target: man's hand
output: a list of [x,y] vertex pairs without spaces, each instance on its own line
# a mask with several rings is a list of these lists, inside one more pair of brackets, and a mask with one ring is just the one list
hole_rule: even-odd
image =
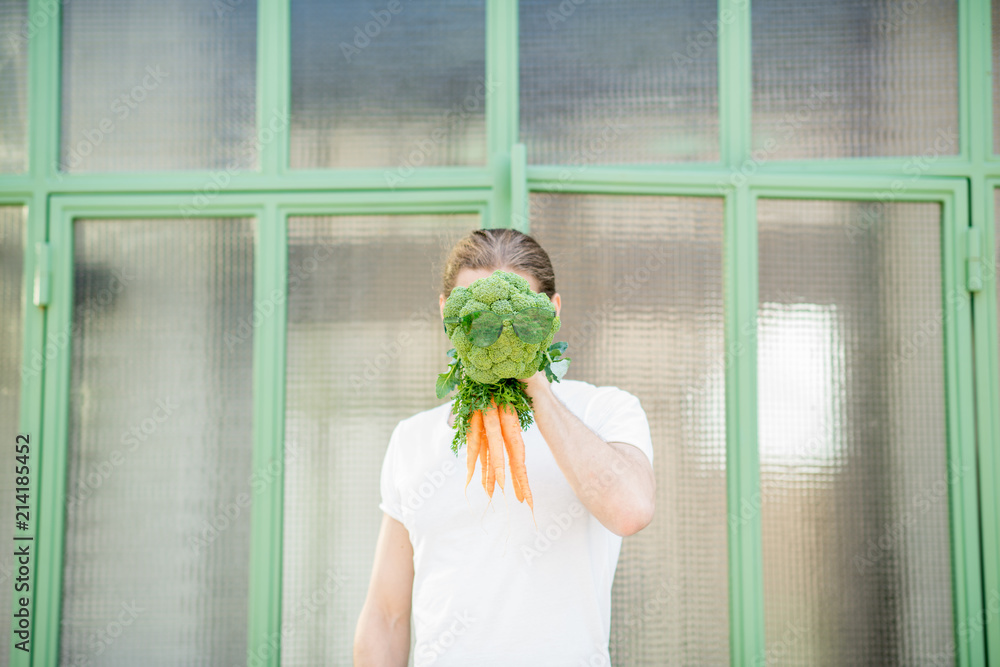
[[546,377],[544,371],[539,371],[528,378],[519,381],[525,384],[525,390],[534,403],[536,395],[540,395],[546,392],[551,393],[550,383]]
[[655,504],[655,479],[652,467],[647,457],[638,447],[625,443],[604,441],[569,410],[553,393],[544,372],[539,372],[522,381],[526,392],[532,400],[534,419],[560,468],[579,499],[602,524],[617,535],[626,536],[636,533],[651,522]]

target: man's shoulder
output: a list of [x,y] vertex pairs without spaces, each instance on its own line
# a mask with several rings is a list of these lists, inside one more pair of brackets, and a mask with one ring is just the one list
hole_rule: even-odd
[[432,428],[440,422],[444,422],[447,418],[451,407],[451,402],[446,402],[432,408],[426,409],[401,419],[398,423],[398,428],[407,429],[417,429]]

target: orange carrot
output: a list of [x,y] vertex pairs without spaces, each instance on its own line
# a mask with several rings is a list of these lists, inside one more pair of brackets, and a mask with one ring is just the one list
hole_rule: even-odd
[[505,485],[504,443],[497,406],[491,398],[491,407],[483,414],[484,424],[488,442],[489,452],[489,465],[495,472],[496,482],[503,492]]
[[506,418],[508,417],[507,408],[510,406],[505,406],[499,410],[499,416],[507,457],[511,467],[511,480],[517,502],[523,502],[524,497],[521,486],[519,476],[515,474],[516,466],[516,452],[513,450],[514,436],[509,432],[510,428]]
[[495,475],[495,469],[493,466],[488,446],[483,446],[482,449],[487,451],[485,462],[486,478],[485,485],[488,494],[491,498],[495,489],[496,476]]
[[489,462],[489,450],[488,443],[481,440],[480,457],[482,480],[482,486],[489,496],[492,497],[494,484],[494,480]]
[[467,434],[467,473],[466,490],[474,474],[476,461],[480,456],[480,452],[482,448],[482,437],[485,435],[481,411],[476,410],[473,414],[470,421],[470,425]]
[[512,482],[517,500],[526,501],[533,513],[533,500],[528,481],[525,462],[525,448],[521,433],[520,423],[515,410],[511,407],[500,412],[499,418],[503,436],[507,450],[511,472]]

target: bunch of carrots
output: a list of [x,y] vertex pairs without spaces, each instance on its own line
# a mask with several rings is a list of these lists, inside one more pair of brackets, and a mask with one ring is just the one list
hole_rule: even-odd
[[533,501],[528,481],[525,463],[525,448],[521,433],[521,426],[515,407],[508,405],[499,407],[491,397],[491,407],[485,411],[476,409],[472,414],[467,434],[467,488],[473,477],[477,459],[481,465],[482,485],[491,499],[497,482],[502,491],[505,485],[505,451],[510,464],[512,485],[518,502],[526,502],[533,514]]

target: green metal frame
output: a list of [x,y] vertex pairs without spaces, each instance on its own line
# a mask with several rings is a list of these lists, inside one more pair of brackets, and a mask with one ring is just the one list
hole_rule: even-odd
[[[40,366],[43,362],[45,334],[45,320],[43,311],[33,306],[33,291],[37,260],[36,243],[44,241],[44,202],[38,203],[29,193],[0,195],[0,206],[22,206],[26,212],[27,225],[23,235],[23,268],[20,305],[22,318],[21,365],[19,405],[17,432],[3,434],[12,449],[16,434],[28,434],[30,442],[29,468],[30,472],[29,513],[29,530],[17,534],[31,537],[29,562],[28,595],[12,590],[10,614],[19,610],[19,597],[27,597],[30,617],[34,619],[34,592],[37,580],[38,529],[39,467],[43,429],[42,401],[44,385]],[[30,654],[14,648],[16,639],[12,639],[9,665],[28,665]],[[32,364],[38,354],[39,368]],[[13,588],[15,584],[13,575],[8,583]]]
[[[744,503],[754,506],[760,495],[757,418],[756,326],[758,301],[758,271],[756,209],[758,199],[803,199],[877,201],[898,188],[899,180],[894,176],[764,175],[750,177],[748,186],[725,188],[724,269],[728,515],[739,516]],[[967,342],[972,334],[968,292],[965,288],[965,232],[969,218],[967,181],[962,179],[925,178],[903,193],[891,195],[894,202],[936,202],[942,206],[942,306],[945,310],[945,355],[948,434],[947,464],[965,470],[976,468],[976,450],[972,355]],[[956,647],[956,665],[986,665],[984,634],[964,632],[984,607],[981,577],[977,487],[976,480],[964,475],[949,487],[956,637],[965,637]],[[766,655],[760,514],[747,521],[729,532],[731,656],[732,665],[754,664]],[[718,186],[706,184],[703,178],[691,177],[684,183],[667,184],[649,174],[606,170],[567,182],[558,180],[558,167],[528,167],[529,189],[536,192],[680,196],[719,196]]]
[[[204,218],[249,217],[256,219],[254,300],[277,304],[274,318],[266,318],[255,331],[253,359],[253,471],[265,471],[273,461],[284,462],[284,391],[286,302],[270,299],[274,292],[285,293],[287,286],[287,218],[291,215],[330,215],[452,213],[471,213],[487,217],[490,189],[423,192],[382,193],[375,202],[367,193],[311,194],[223,194],[198,213]],[[32,665],[50,665],[58,663],[64,523],[66,457],[72,335],[45,366],[46,447],[40,470],[41,482],[46,491],[39,510],[42,535],[39,540],[37,585],[34,599],[35,629],[33,640]],[[56,332],[70,332],[72,324],[73,284],[73,221],[100,218],[178,218],[190,195],[99,195],[53,196],[49,232],[54,277],[51,302],[47,310],[49,326]],[[279,665],[279,651],[267,649],[280,644],[281,610],[281,571],[283,484],[280,477],[252,504],[248,629],[248,650],[259,656],[256,664]]]
[[[966,632],[983,607],[981,554],[977,479],[963,472],[976,470],[976,432],[973,388],[975,375],[969,342],[972,336],[970,294],[966,288],[965,245],[968,217],[968,184],[962,179],[924,179],[918,188],[893,198],[892,202],[933,202],[941,204],[941,243],[942,296],[947,444],[945,465],[947,470],[963,471],[962,475],[949,475],[949,503],[955,639],[955,665],[986,665],[986,640],[983,632]],[[822,199],[827,200],[878,201],[881,194],[892,191],[894,179],[853,178],[849,177],[824,179],[824,186],[817,197],[817,188],[808,182],[816,177],[808,176],[799,179],[768,177],[775,185],[754,187],[753,199]]]
[[[383,169],[290,170],[288,131],[260,145],[258,168],[233,174],[227,190],[197,212],[204,217],[247,215],[257,218],[254,290],[256,295],[287,288],[287,216],[300,214],[321,215],[476,212],[487,227],[510,225],[529,232],[528,191],[718,197],[724,198],[724,277],[726,373],[727,503],[730,514],[759,495],[756,370],[757,252],[756,204],[759,198],[870,199],[880,197],[906,174],[907,157],[847,160],[767,161],[736,188],[729,179],[751,155],[751,21],[749,0],[720,0],[719,53],[720,160],[716,163],[585,167],[566,179],[564,166],[527,164],[525,149],[518,145],[518,8],[508,0],[486,0],[486,76],[500,84],[486,102],[488,163],[482,166],[421,168],[394,190],[387,189]],[[1000,664],[1000,615],[988,607],[1000,594],[1000,368],[998,361],[993,189],[1000,188],[1000,157],[991,152],[993,129],[990,6],[981,0],[959,0],[959,154],[937,159],[923,177],[907,184],[893,201],[936,201],[942,205],[942,287],[945,295],[964,296],[964,229],[980,229],[988,272],[982,290],[944,303],[950,316],[945,332],[949,461],[978,463],[978,484],[964,477],[950,488],[950,500],[957,655],[959,665]],[[0,202],[28,205],[23,292],[23,360],[45,353],[46,337],[71,323],[72,219],[101,217],[178,217],[182,206],[211,179],[211,171],[61,174],[57,170],[60,124],[60,3],[29,0],[29,16],[40,18],[29,44],[29,173],[0,176]],[[33,488],[39,492],[32,655],[11,650],[12,666],[57,664],[70,349],[67,345],[46,361],[42,374],[22,378],[20,427],[46,446],[33,450]],[[745,665],[766,652],[760,517],[729,533],[729,615],[732,665]],[[273,484],[252,510],[251,575],[248,651],[267,644],[280,631],[282,486]],[[285,310],[283,305],[254,335],[254,468],[260,468],[283,455]],[[290,113],[290,10],[286,0],[258,0],[257,111],[260,138],[274,114]],[[52,302],[46,309],[31,305],[37,242],[50,242],[53,262]],[[263,664],[278,665],[276,651]]]
[[997,310],[998,274],[997,270],[1000,259],[996,254],[997,217],[1000,213],[995,207],[995,190],[1000,188],[1000,176],[984,180],[983,197],[985,203],[981,226],[984,272],[987,278],[983,284],[983,289],[972,295],[972,309],[974,313],[974,356],[976,360],[976,423],[979,441],[979,478],[984,581],[984,598],[986,602],[987,638],[991,661],[996,661],[1000,652],[1000,630],[997,623],[998,610],[991,608],[1000,603],[1000,352],[1000,333],[1000,315]]

